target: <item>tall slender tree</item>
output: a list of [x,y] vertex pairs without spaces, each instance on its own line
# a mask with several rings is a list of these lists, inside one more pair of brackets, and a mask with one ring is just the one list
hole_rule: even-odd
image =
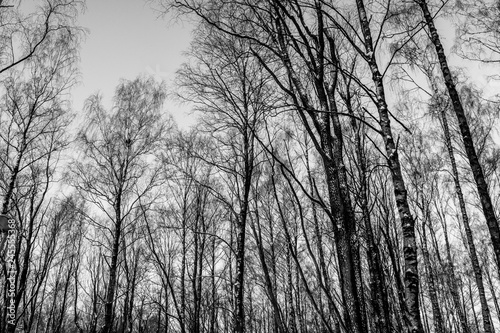
[[83,152],[83,158],[73,161],[69,175],[69,180],[85,200],[94,205],[104,213],[104,219],[89,217],[97,229],[103,232],[108,243],[105,245],[108,261],[106,293],[103,297],[104,301],[104,319],[101,329],[103,333],[108,333],[114,330],[115,320],[114,306],[117,292],[118,273],[121,263],[119,259],[123,250],[122,239],[138,218],[137,210],[153,189],[161,184],[162,179],[159,167],[154,167],[156,156],[159,152],[164,133],[168,129],[160,114],[165,95],[163,86],[156,83],[153,79],[140,77],[132,81],[123,81],[117,86],[114,104],[111,111],[106,111],[101,104],[101,97],[97,95],[91,96],[86,103],[88,122],[78,135],[78,142]]
[[496,258],[497,268],[500,274],[500,228],[488,189],[482,166],[479,161],[478,156],[471,132],[467,115],[459,94],[457,90],[455,82],[448,64],[448,60],[432,15],[426,0],[417,0],[416,2],[420,8],[428,29],[431,42],[433,43],[438,59],[443,77],[459,127],[468,160],[476,185],[482,208],[490,234],[492,244]]
[[252,55],[249,42],[216,32],[211,25],[203,24],[198,27],[198,37],[193,41],[191,56],[196,62],[194,66],[186,65],[178,72],[179,83],[184,92],[180,97],[194,102],[201,115],[202,125],[200,130],[211,132],[221,151],[205,161],[228,176],[231,186],[227,190],[224,201],[231,204],[232,218],[236,234],[234,292],[233,331],[241,333],[245,330],[245,308],[244,301],[246,244],[252,186],[257,155],[255,138],[266,107],[265,99],[272,95],[266,90],[268,78],[264,70]]

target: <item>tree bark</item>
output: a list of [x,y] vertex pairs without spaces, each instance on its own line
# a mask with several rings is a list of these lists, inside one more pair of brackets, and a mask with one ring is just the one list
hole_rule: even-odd
[[458,199],[462,221],[464,226],[469,253],[476,283],[478,290],[481,305],[484,329],[486,333],[493,332],[493,327],[490,318],[490,313],[485,294],[485,290],[482,275],[482,271],[479,262],[470,223],[467,212],[465,200],[460,183],[458,169],[454,155],[450,132],[448,122],[446,116],[446,108],[443,107],[440,111],[440,118],[443,129],[444,137],[450,161],[456,194]]
[[[322,13],[322,9],[316,6],[318,38],[316,45],[316,54],[309,60],[319,64],[314,72],[314,84],[321,114],[314,112],[315,108],[301,79],[296,71],[291,59],[287,42],[287,22],[282,16],[286,16],[287,10],[279,1],[275,1],[277,34],[278,44],[281,51],[281,59],[287,73],[292,86],[290,95],[298,111],[306,131],[315,143],[315,148],[321,156],[325,177],[331,213],[331,221],[338,258],[342,300],[345,309],[344,316],[344,322],[348,332],[359,333],[365,331],[367,324],[366,314],[364,306],[361,277],[359,273],[359,246],[356,235],[356,223],[347,182],[346,169],[343,159],[343,143],[342,132],[338,119],[335,92],[337,88],[337,63],[333,67],[330,82],[325,79],[325,67],[327,63],[325,55],[326,47]],[[332,55],[336,52],[335,47],[331,41],[329,47]],[[308,116],[313,123],[316,134],[309,124]],[[333,57],[330,61],[337,61]]]
[[[422,229],[423,237],[421,238],[422,248],[422,252],[424,260],[424,264],[427,272],[427,282],[429,290],[429,294],[431,302],[433,317],[433,322],[436,333],[444,333],[443,318],[437,292],[436,283],[434,273],[432,268],[430,255],[427,244],[426,223],[428,217],[424,217],[424,221],[426,221],[422,223]],[[428,207],[423,206],[422,209],[428,209]]]
[[441,218],[443,226],[443,232],[445,240],[446,254],[446,268],[448,284],[449,284],[454,306],[459,318],[461,328],[463,333],[470,333],[470,329],[468,324],[467,319],[463,310],[463,305],[460,299],[459,288],[457,283],[457,279],[453,262],[451,255],[451,251],[446,224],[445,220]]
[[[249,124],[246,124],[243,135],[243,152],[244,156],[243,175],[243,192],[240,201],[240,210],[239,215],[236,220],[236,252],[235,257],[236,261],[235,294],[235,308],[233,322],[233,328],[235,333],[244,333],[245,329],[244,296],[244,280],[245,258],[245,248],[246,228],[248,216],[249,201],[254,163],[253,158],[253,134],[249,133],[254,129],[249,128]],[[244,106],[248,115],[248,105]],[[246,87],[244,86],[243,90],[246,95]],[[245,95],[243,100],[247,103]]]
[[371,304],[373,309],[374,315],[373,319],[376,332],[382,333],[391,331],[391,325],[388,296],[380,250],[375,240],[369,208],[369,194],[366,157],[364,153],[361,132],[362,130],[355,119],[353,110],[351,93],[348,85],[346,93],[343,97],[348,111],[351,116],[350,120],[354,133],[354,140],[359,171],[360,184],[359,195],[365,229],[365,237],[368,247],[366,252],[370,281]]
[[411,214],[407,197],[407,190],[403,177],[397,149],[393,136],[385,94],[385,90],[383,82],[383,78],[378,68],[375,55],[369,22],[364,5],[363,0],[356,0],[359,18],[364,39],[368,62],[376,88],[377,100],[377,107],[379,115],[379,121],[387,155],[387,159],[391,173],[394,189],[394,193],[403,231],[403,247],[405,267],[404,279],[405,287],[405,299],[407,311],[407,317],[405,321],[407,332],[416,333],[424,332],[420,315],[419,296],[419,280],[415,231],[415,221]]
[[485,274],[487,279],[494,305],[496,311],[497,319],[500,320],[500,306],[498,302],[498,298],[496,293],[495,286],[492,280],[490,271],[489,270],[488,266],[489,266],[488,260],[489,259],[485,258],[484,263],[484,268]]
[[439,35],[435,26],[433,17],[430,12],[426,0],[416,0],[420,7],[429,30],[432,43],[433,43],[438,57],[441,70],[453,107],[458,123],[468,160],[473,174],[483,211],[490,234],[493,247],[496,258],[497,268],[500,273],[500,228],[488,190],[488,188],[483,171],[478,158],[470,130],[467,118],[453,79],[443,47],[441,43]]
[[116,285],[117,279],[118,257],[120,246],[122,227],[121,204],[122,206],[122,185],[120,184],[116,199],[115,208],[115,228],[113,236],[113,242],[109,275],[108,279],[108,283],[104,307],[105,311],[103,328],[102,329],[102,333],[111,333],[113,328],[114,316],[114,305]]

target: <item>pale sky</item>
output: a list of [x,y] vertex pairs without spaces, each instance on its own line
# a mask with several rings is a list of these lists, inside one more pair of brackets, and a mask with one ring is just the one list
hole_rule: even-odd
[[[78,24],[91,30],[81,47],[81,61],[80,65],[81,77],[81,84],[72,90],[73,110],[81,116],[84,100],[90,95],[99,91],[103,95],[106,109],[110,107],[115,88],[121,78],[134,79],[140,74],[150,74],[172,86],[176,71],[184,60],[182,53],[188,49],[191,38],[191,24],[159,16],[161,13],[155,12],[147,0],[87,0],[87,9],[79,18]],[[479,87],[485,90],[486,95],[496,94],[500,86],[500,81],[488,81],[484,79],[491,70],[490,66],[484,66],[470,63],[466,64],[455,55],[448,54],[451,66],[466,66],[470,75],[476,79]],[[170,100],[166,101],[165,110],[171,114],[182,129],[195,123],[194,116],[189,115],[189,106],[176,104]],[[454,36],[450,25],[438,20],[441,37],[448,50],[452,47]]]
[[[121,78],[128,79],[135,79],[140,73],[153,75],[160,80],[165,80],[170,86],[176,72],[183,60],[182,52],[188,49],[191,38],[191,29],[190,24],[159,17],[159,13],[154,11],[145,0],[88,0],[86,12],[80,15],[78,25],[87,28],[91,31],[81,46],[80,58],[81,83],[73,91],[73,110],[80,115],[84,101],[88,96],[99,91],[103,95],[106,109],[110,107],[115,88]],[[193,118],[187,114],[188,107],[179,105],[168,100],[164,109],[173,115],[180,127],[184,127],[193,123]]]

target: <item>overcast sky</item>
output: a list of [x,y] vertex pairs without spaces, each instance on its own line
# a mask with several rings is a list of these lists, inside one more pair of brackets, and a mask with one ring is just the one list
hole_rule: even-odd
[[[162,79],[171,85],[176,71],[185,58],[181,54],[188,49],[191,38],[191,27],[189,23],[172,20],[167,17],[159,17],[159,13],[154,11],[146,0],[87,0],[87,10],[79,17],[79,25],[88,28],[90,32],[81,47],[81,84],[73,89],[73,110],[80,115],[84,101],[88,96],[98,91],[103,94],[106,109],[110,107],[115,88],[121,78],[134,79],[141,73],[154,75],[158,79]],[[456,56],[450,54],[451,66],[467,66],[466,70],[469,74],[478,79],[478,87],[484,89],[487,95],[497,94],[500,87],[500,81],[488,81],[484,79],[492,68],[470,63],[466,65]],[[181,106],[171,101],[167,101],[165,110],[173,115],[180,127],[186,127],[194,123],[194,117],[189,116],[187,106]],[[453,30],[449,23],[443,26],[441,21],[437,21],[445,46],[449,49],[453,43]]]
[[[175,22],[166,18],[158,18],[159,13],[155,12],[145,0],[88,0],[86,12],[79,17],[79,25],[89,29],[90,33],[82,44],[80,56],[81,83],[73,91],[73,110],[80,114],[85,99],[90,95],[98,91],[103,94],[106,108],[110,107],[115,88],[121,78],[134,79],[141,73],[154,75],[156,78],[165,80],[169,84],[173,80],[175,72],[183,61],[182,52],[187,50],[191,37],[191,26],[187,23]],[[186,113],[187,107],[181,107],[171,102],[167,102],[165,109],[172,114],[181,127],[193,122]]]

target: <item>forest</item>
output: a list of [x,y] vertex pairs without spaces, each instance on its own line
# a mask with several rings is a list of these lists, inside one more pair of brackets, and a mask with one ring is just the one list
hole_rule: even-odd
[[[72,0],[38,0],[28,9],[18,0],[0,0],[0,172],[1,212],[10,222],[1,235],[0,332],[53,333],[392,333],[500,333],[500,94],[500,2],[487,0],[142,0],[150,9],[193,25],[192,40],[172,87],[144,73],[118,81],[110,104],[99,92],[87,97],[82,110],[72,109],[72,89],[79,82],[79,49],[88,32],[77,23],[86,1]],[[186,129],[177,125],[164,104],[172,99],[189,107],[197,123]]]

